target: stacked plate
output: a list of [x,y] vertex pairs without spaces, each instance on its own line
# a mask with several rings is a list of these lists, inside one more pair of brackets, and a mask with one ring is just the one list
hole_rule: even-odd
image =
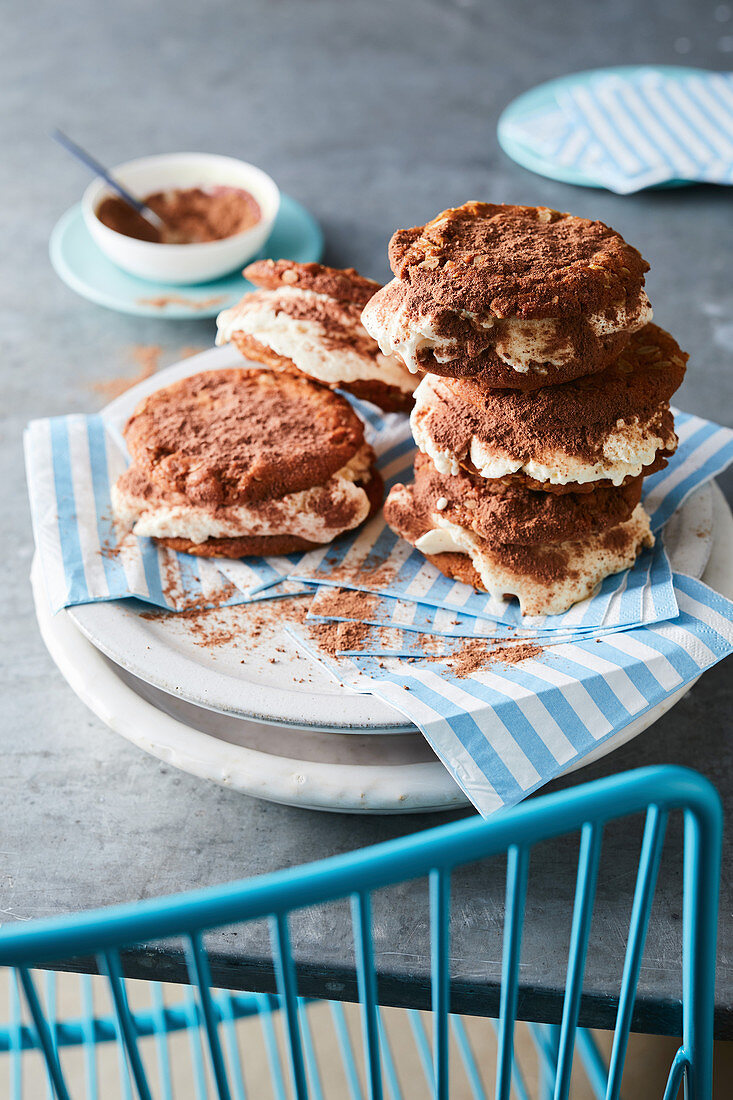
[[[333,681],[327,671],[299,651],[282,629],[282,619],[262,611],[268,604],[241,605],[216,611],[216,629],[208,631],[190,617],[152,612],[150,606],[134,599],[82,605],[51,615],[37,561],[32,574],[37,616],[49,652],[73,689],[104,723],[140,747],[180,769],[263,799],[311,808],[345,812],[378,813],[447,810],[467,805],[467,800],[418,732],[397,710],[373,696],[357,694]],[[692,497],[665,528],[665,543],[675,569],[699,577],[733,598],[733,556],[727,552],[733,531],[733,519],[718,488],[708,485]],[[236,349],[222,347],[170,367],[125,393],[101,412],[109,429],[117,434],[143,395],[196,371],[242,365]],[[582,762],[589,763],[639,734],[682,697],[682,690],[626,727]]]

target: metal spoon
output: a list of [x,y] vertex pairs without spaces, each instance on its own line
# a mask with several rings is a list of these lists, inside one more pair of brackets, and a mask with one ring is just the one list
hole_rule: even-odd
[[56,128],[51,134],[52,138],[64,147],[81,162],[91,169],[105,181],[130,206],[162,236],[170,235],[168,226],[158,214],[143,202],[134,196],[116,180],[110,174],[99,162],[62,132]]

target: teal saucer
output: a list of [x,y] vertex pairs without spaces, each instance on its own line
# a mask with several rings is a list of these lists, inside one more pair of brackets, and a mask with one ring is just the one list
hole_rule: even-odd
[[[119,312],[172,320],[208,318],[236,303],[251,286],[238,271],[210,283],[186,286],[148,282],[127,274],[110,261],[94,243],[84,223],[80,203],[66,212],[53,229],[49,244],[50,260],[57,274],[75,292],[96,303]],[[302,262],[318,262],[322,256],[323,238],[319,225],[305,208],[287,195],[282,195],[280,209],[271,235],[259,256],[277,259],[285,258]]]
[[[503,111],[497,124],[497,135],[500,146],[507,155],[522,167],[543,176],[565,183],[604,190],[604,184],[575,168],[556,162],[533,146],[528,140],[518,137],[515,126],[534,116],[559,108],[557,93],[568,88],[587,86],[592,80],[605,76],[628,76],[638,70],[650,68],[649,64],[638,66],[619,66],[580,72],[554,79],[539,85],[518,96]],[[654,69],[669,77],[703,71],[679,66],[653,65]],[[690,185],[693,181],[676,179],[663,182],[649,189],[660,189]]]

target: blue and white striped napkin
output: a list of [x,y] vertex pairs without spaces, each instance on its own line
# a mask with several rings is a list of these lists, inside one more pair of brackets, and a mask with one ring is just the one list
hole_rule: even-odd
[[[360,593],[364,601],[344,600],[344,588],[319,585],[310,603],[306,618],[316,621],[355,621],[383,628],[395,627],[410,633],[435,635],[449,639],[486,639],[492,641],[535,641],[540,643],[555,644],[566,641],[595,639],[628,627],[615,626],[547,630],[509,626],[447,608],[436,607],[415,601],[408,601],[366,592]],[[670,617],[678,612],[676,601]]]
[[[380,514],[363,528],[328,547],[308,553],[293,570],[290,577],[306,582],[369,591],[399,601],[424,605],[419,614],[426,630],[430,607],[473,617],[492,623],[491,636],[498,636],[494,625],[535,635],[558,631],[562,634],[622,628],[670,619],[678,612],[670,566],[660,537],[654,550],[642,553],[633,569],[606,579],[597,594],[560,615],[522,617],[517,602],[506,603],[445,577],[420,553],[391,531]],[[646,479],[644,501],[656,533],[689,495],[733,461],[733,431],[679,411],[674,417],[681,445],[666,469]],[[387,446],[377,433],[372,443],[381,453],[382,470],[387,488],[399,480],[411,481],[414,448],[407,421],[400,426],[391,424]],[[401,610],[397,601],[392,606],[395,615]],[[451,633],[444,622],[439,632]],[[395,619],[395,625],[406,626],[404,620]]]
[[612,191],[623,194],[675,180],[733,184],[733,73],[639,66],[609,73],[583,74],[559,84],[547,107],[522,117],[510,117],[502,122],[502,132],[551,164],[576,171]]
[[671,620],[609,634],[603,638],[548,645],[530,659],[514,664],[493,661],[467,676],[457,675],[450,655],[461,651],[458,642],[443,642],[442,658],[428,657],[416,635],[374,628],[374,636],[363,640],[363,648],[341,657],[329,657],[309,636],[307,626],[287,628],[300,644],[341,682],[361,693],[376,694],[412,720],[482,815],[516,803],[699,676],[733,651],[733,604],[699,581],[676,573],[674,580],[678,614]]
[[169,610],[222,606],[307,592],[306,585],[285,580],[299,556],[231,561],[204,559],[159,547],[150,539],[141,539],[115,528],[110,497],[110,486],[125,469],[128,460],[99,415],[76,415],[31,421],[24,435],[25,459],[35,542],[53,612],[71,605],[133,596]]

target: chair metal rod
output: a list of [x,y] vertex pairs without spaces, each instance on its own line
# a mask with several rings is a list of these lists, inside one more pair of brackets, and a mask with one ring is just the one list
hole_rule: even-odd
[[439,868],[431,871],[430,876],[431,966],[431,988],[434,1035],[433,1043],[434,1091],[435,1100],[449,1100],[449,1042],[448,1019],[450,996],[450,872]]
[[287,1039],[292,1081],[297,1100],[308,1100],[308,1090],[300,1030],[296,979],[286,913],[277,913],[271,920],[271,934],[278,992],[284,1003]]
[[218,1032],[218,1014],[214,1007],[211,990],[211,975],[207,957],[200,935],[194,934],[186,939],[186,952],[189,974],[198,990],[199,1006],[204,1025],[213,1075],[220,1100],[231,1100],[231,1092],[228,1084],[226,1068]]
[[618,1100],[626,1055],[629,1032],[650,915],[666,831],[667,814],[661,811],[657,805],[651,804],[647,811],[635,888],[617,1013],[604,1100]]
[[371,924],[371,904],[369,894],[364,891],[352,895],[351,904],[358,986],[362,1010],[362,1015],[367,1082],[369,1100],[382,1100],[383,1093],[382,1084],[379,1033],[377,1015],[377,1000],[376,977],[374,967]]
[[119,956],[116,951],[107,951],[100,954],[99,959],[100,969],[106,974],[120,1031],[120,1037],[137,1090],[141,1100],[152,1100],[152,1095],[150,1091],[138,1047],[135,1028],[129,1008]]
[[521,943],[529,864],[529,852],[528,848],[510,845],[507,856],[507,880],[499,1022],[498,1027],[498,1049],[495,1094],[496,1100],[509,1100],[514,1054],[514,1032],[518,995],[518,972],[521,950]]
[[602,826],[594,823],[585,823],[582,829],[566,982],[558,1050],[558,1057],[553,1100],[567,1100],[569,1094],[575,1039],[595,896],[602,839]]

